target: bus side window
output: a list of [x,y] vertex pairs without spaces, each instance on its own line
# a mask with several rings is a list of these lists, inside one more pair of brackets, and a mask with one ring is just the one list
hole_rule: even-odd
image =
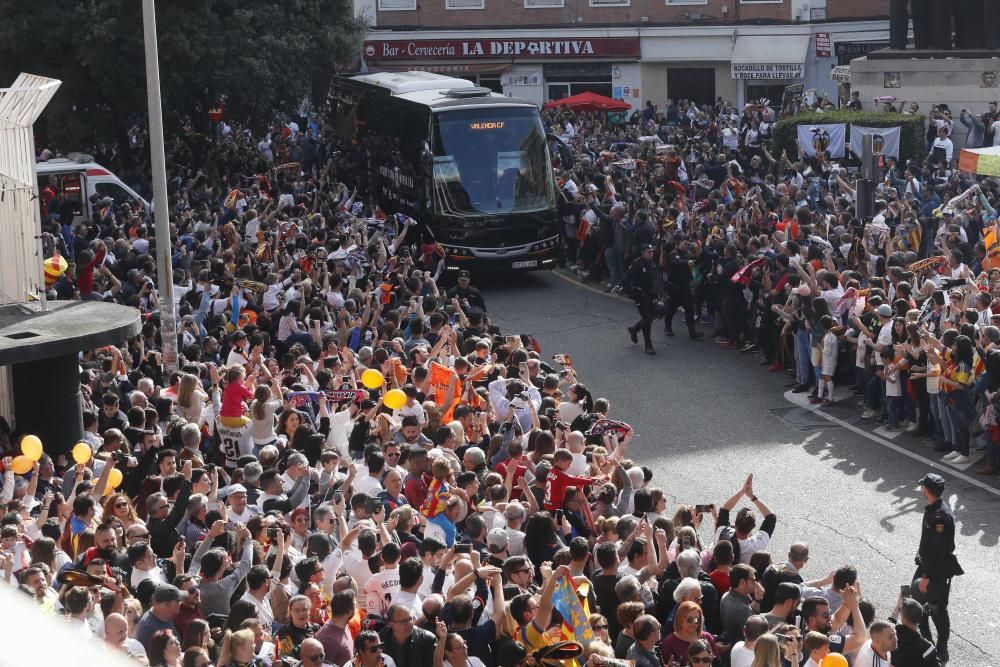
[[118,184],[111,182],[100,182],[95,184],[95,191],[101,198],[106,197],[112,197],[116,206],[134,201],[134,197],[127,191]]

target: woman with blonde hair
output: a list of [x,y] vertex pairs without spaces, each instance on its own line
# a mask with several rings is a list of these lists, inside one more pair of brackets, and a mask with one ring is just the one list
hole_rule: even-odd
[[125,530],[136,524],[141,525],[145,525],[144,521],[138,517],[134,506],[131,500],[125,493],[115,492],[109,495],[103,506],[103,516],[108,517],[113,517],[120,522]]
[[189,373],[181,374],[177,397],[177,413],[188,422],[197,424],[200,422],[203,410],[208,400],[208,395],[201,389],[199,377]]
[[244,667],[256,664],[254,632],[250,629],[243,629],[235,632],[227,631],[223,639],[218,662],[219,667]]
[[766,633],[757,639],[754,646],[754,658],[751,667],[782,667],[780,645],[777,638],[774,634]]

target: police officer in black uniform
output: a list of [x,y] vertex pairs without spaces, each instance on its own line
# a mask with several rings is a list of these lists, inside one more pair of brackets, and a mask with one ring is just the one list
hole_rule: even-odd
[[952,577],[964,573],[955,556],[955,525],[951,508],[942,498],[946,481],[939,475],[929,472],[920,481],[923,496],[927,502],[924,512],[919,549],[915,560],[917,568],[913,578],[912,595],[925,603],[926,612],[920,623],[920,632],[927,640],[932,640],[928,617],[933,620],[937,633],[937,653],[942,665],[948,661],[947,647],[950,634],[950,621],[947,608]]
[[684,237],[675,238],[675,246],[667,253],[666,264],[667,277],[666,292],[665,332],[667,336],[674,336],[672,321],[677,309],[684,307],[685,320],[691,340],[697,340],[702,337],[703,333],[695,330],[694,307],[692,288],[694,256],[690,251],[690,244]]
[[656,354],[651,342],[651,324],[657,317],[657,298],[662,292],[662,278],[658,268],[653,259],[655,248],[652,244],[647,244],[642,247],[640,256],[630,265],[627,275],[627,283],[629,287],[629,294],[635,302],[641,319],[634,325],[628,328],[628,332],[633,343],[638,343],[638,332],[642,332],[646,353],[652,355]]
[[[941,667],[934,644],[920,634],[919,627],[924,617],[923,605],[911,598],[905,598],[900,601],[897,607],[898,622],[896,623],[897,647],[891,651],[891,664],[898,667]],[[890,617],[890,621],[897,620]]]

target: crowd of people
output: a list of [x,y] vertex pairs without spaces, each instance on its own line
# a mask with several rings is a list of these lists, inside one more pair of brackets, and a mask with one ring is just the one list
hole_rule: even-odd
[[[70,260],[70,269],[52,286],[53,297],[115,301],[142,311],[142,332],[122,345],[83,352],[80,363],[85,448],[39,459],[22,475],[3,460],[2,575],[49,614],[63,617],[85,637],[154,667],[258,666],[519,667],[530,665],[767,667],[832,664],[831,652],[866,665],[935,665],[948,660],[947,590],[958,568],[941,477],[922,479],[928,510],[911,596],[901,596],[895,610],[874,610],[850,562],[829,573],[808,571],[807,535],[796,536],[787,554],[767,550],[780,522],[751,476],[720,505],[669,505],[666,483],[629,456],[632,427],[616,419],[612,399],[595,398],[569,356],[542,348],[528,333],[502,331],[465,271],[446,289],[439,255],[406,216],[381,215],[367,193],[348,188],[350,160],[318,114],[283,122],[261,137],[221,123],[213,137],[186,130],[171,143],[169,179],[175,304],[159,300],[148,219],[126,203],[94,199],[90,219],[75,227],[60,219],[59,191],[42,192],[44,248]],[[559,173],[568,265],[638,300],[647,349],[652,319],[683,309],[692,338],[705,323],[725,347],[758,352],[771,371],[795,370],[795,389],[829,402],[845,376],[864,394],[866,415],[934,439],[932,444],[967,457],[978,396],[989,406],[1000,382],[1000,330],[990,323],[995,273],[983,272],[982,226],[994,216],[992,182],[968,190],[956,173],[939,182],[930,166],[888,164],[874,221],[855,217],[854,192],[833,162],[769,154],[770,110],[669,104],[664,114],[650,105],[629,120],[555,112],[545,121],[566,138],[581,159]],[[172,306],[179,320],[180,372],[164,371],[160,314]],[[939,255],[948,263],[915,271],[917,259]],[[26,454],[17,434],[8,434],[7,455]]]

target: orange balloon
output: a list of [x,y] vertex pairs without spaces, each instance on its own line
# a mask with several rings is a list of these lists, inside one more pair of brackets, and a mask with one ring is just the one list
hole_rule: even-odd
[[836,653],[830,653],[821,660],[821,667],[848,667],[848,663],[846,659],[842,654]]
[[13,458],[11,469],[15,474],[24,475],[32,470],[34,462],[25,455],[20,455]]

